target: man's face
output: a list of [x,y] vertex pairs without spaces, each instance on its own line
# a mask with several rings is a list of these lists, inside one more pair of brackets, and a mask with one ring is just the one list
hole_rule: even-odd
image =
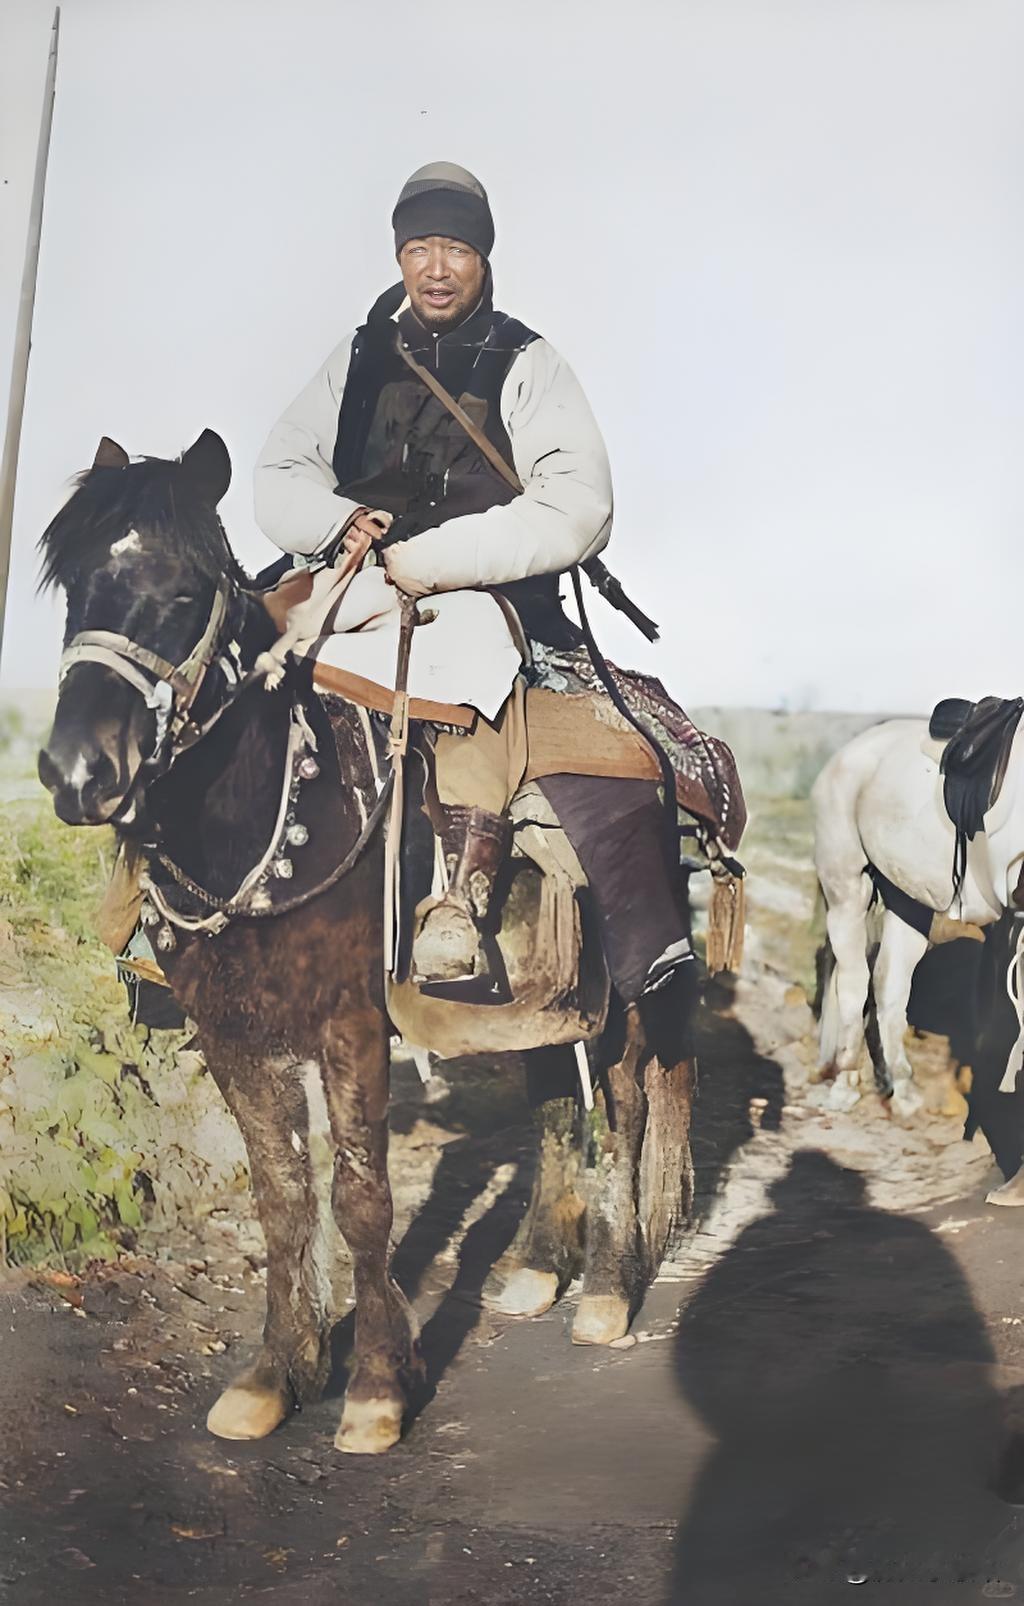
[[481,296],[486,270],[483,258],[468,244],[451,238],[433,235],[429,237],[409,240],[402,248],[398,259],[406,291],[415,314],[427,328],[439,330],[457,325],[472,312]]

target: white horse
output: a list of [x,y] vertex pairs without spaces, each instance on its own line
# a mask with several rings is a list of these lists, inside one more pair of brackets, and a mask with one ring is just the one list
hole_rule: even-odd
[[892,1087],[894,1109],[907,1116],[921,1105],[904,1044],[912,972],[929,947],[930,938],[887,907],[881,920],[881,939],[872,974],[868,968],[868,913],[875,889],[869,865],[926,910],[983,928],[993,923],[1008,906],[1024,859],[1024,725],[1014,735],[1002,788],[967,850],[965,875],[958,893],[954,885],[955,828],[945,809],[940,762],[945,743],[931,739],[925,719],[898,719],[870,728],[840,749],[825,766],[811,790],[815,827],[815,865],[827,908],[827,932],[835,964],[822,1001],[819,1060],[822,1072],[836,1074],[829,1101],[834,1108],[850,1108],[860,1096],[859,1070],[864,1044],[864,1008],[872,978],[884,1075]]

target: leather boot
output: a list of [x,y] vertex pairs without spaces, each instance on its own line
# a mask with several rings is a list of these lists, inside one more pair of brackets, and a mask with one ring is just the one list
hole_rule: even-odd
[[487,917],[496,878],[507,853],[512,827],[507,818],[476,807],[446,806],[441,845],[449,874],[449,890],[440,898],[425,899],[417,911],[417,928],[412,957],[413,975],[417,982],[448,984],[478,980],[488,974],[487,962],[481,946],[480,930]]

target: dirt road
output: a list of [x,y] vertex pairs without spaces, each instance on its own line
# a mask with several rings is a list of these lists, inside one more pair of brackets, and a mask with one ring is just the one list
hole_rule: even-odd
[[[806,1069],[806,1005],[774,997],[765,977],[755,988],[715,995],[702,1048],[702,1101],[696,1140],[701,1219],[637,1320],[634,1347],[602,1353],[569,1345],[571,1304],[522,1324],[483,1313],[477,1295],[487,1268],[512,1234],[528,1181],[526,1114],[511,1095],[496,1105],[503,1123],[467,1137],[445,1111],[465,1090],[428,1104],[408,1071],[398,1077],[396,1165],[423,1166],[429,1188],[405,1225],[397,1265],[420,1310],[434,1396],[399,1447],[381,1460],[346,1459],[332,1450],[350,1322],[342,1324],[331,1396],[259,1445],[224,1445],[204,1433],[209,1402],[255,1342],[263,1299],[258,1248],[229,1220],[211,1222],[199,1259],[127,1259],[80,1282],[18,1275],[0,1295],[1,1602],[43,1606],[67,1596],[79,1603],[272,1602],[598,1606],[624,1602],[724,1606],[771,1602],[827,1606],[859,1585],[865,1599],[901,1606],[1024,1597],[1024,1518],[992,1488],[1024,1379],[1019,1218],[982,1204],[992,1169],[983,1145],[959,1142],[957,1122],[937,1113],[900,1129],[875,1102],[840,1118],[815,1107]],[[937,1060],[923,1080],[936,1110],[949,1088]],[[417,1142],[433,1123],[445,1139]]]

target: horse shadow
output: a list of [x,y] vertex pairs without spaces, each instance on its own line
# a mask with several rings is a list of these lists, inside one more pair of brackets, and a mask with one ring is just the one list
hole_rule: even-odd
[[[749,1033],[732,1014],[735,986],[734,979],[723,974],[705,983],[704,1005],[697,1018],[696,1035],[698,1086],[691,1131],[691,1148],[695,1177],[692,1226],[700,1225],[720,1189],[727,1170],[741,1149],[754,1138],[757,1130],[777,1131],[781,1124],[785,1095],[783,1072],[777,1063],[758,1052]],[[752,1117],[752,1108],[759,1108],[760,1116],[757,1127]]]
[[[417,1406],[421,1409],[480,1322],[483,1314],[483,1288],[489,1272],[511,1243],[527,1206],[536,1162],[534,1136],[524,1098],[520,1120],[478,1136],[475,1131],[445,1145],[433,1179],[430,1194],[394,1251],[393,1274],[406,1296],[413,1301],[425,1286],[430,1269],[502,1167],[511,1168],[511,1177],[466,1230],[456,1252],[455,1273],[423,1328],[420,1343],[426,1369],[426,1393]],[[440,1120],[459,1125],[463,1090],[458,1086],[459,1069],[457,1062],[448,1073],[453,1080],[440,1107]]]
[[869,1583],[871,1599],[907,1606],[975,1600],[986,1579],[1020,1576],[1006,1551],[1012,1520],[996,1489],[1007,1474],[1002,1402],[992,1380],[993,1350],[959,1265],[926,1225],[870,1206],[863,1177],[820,1152],[804,1150],[771,1190],[774,1210],[748,1226],[681,1309],[675,1359],[677,1385],[715,1437],[678,1535],[674,1572],[667,1600],[673,1606],[731,1606],[756,1599],[760,1606],[825,1606],[849,1598],[849,1585]]
[[[518,1089],[522,1079],[518,1065],[505,1063],[481,1076],[475,1063],[454,1061],[445,1063],[442,1094],[427,1106],[432,1120],[458,1135],[443,1145],[428,1194],[395,1247],[391,1267],[393,1277],[411,1304],[432,1291],[427,1281],[447,1284],[421,1332],[420,1347],[426,1367],[426,1381],[414,1402],[410,1416],[418,1415],[434,1394],[441,1379],[483,1317],[483,1287],[490,1270],[511,1243],[528,1202],[536,1160],[528,1104]],[[394,1067],[393,1080],[396,1096],[389,1123],[392,1133],[408,1133],[424,1111],[422,1095],[410,1068]],[[355,1312],[349,1312],[332,1332],[332,1367],[327,1392],[329,1398],[344,1394],[354,1339]],[[454,1278],[430,1272],[482,1195],[492,1186],[497,1171],[511,1167],[509,1180],[465,1231],[457,1249]]]
[[[413,1414],[422,1409],[482,1318],[484,1284],[493,1266],[510,1245],[527,1206],[537,1158],[537,1144],[522,1083],[522,1067],[512,1057],[482,1077],[472,1063],[453,1061],[444,1065],[445,1093],[431,1108],[432,1117],[460,1135],[444,1146],[427,1198],[397,1244],[392,1264],[393,1275],[408,1299],[415,1300],[424,1291],[430,1270],[501,1167],[512,1167],[509,1181],[467,1229],[457,1250],[455,1274],[422,1329],[421,1344],[427,1371],[426,1389]],[[733,988],[728,978],[708,981],[695,1029],[700,1078],[691,1134],[696,1183],[691,1226],[697,1225],[707,1211],[734,1156],[755,1134],[750,1101],[763,1100],[760,1127],[776,1130],[784,1101],[783,1074],[774,1062],[757,1053],[747,1032],[730,1016]],[[344,1392],[354,1333],[352,1312],[335,1328],[332,1340],[333,1367],[328,1391],[332,1398]],[[392,1132],[407,1132],[423,1109],[400,1070],[395,1078],[399,1095],[391,1115]]]

